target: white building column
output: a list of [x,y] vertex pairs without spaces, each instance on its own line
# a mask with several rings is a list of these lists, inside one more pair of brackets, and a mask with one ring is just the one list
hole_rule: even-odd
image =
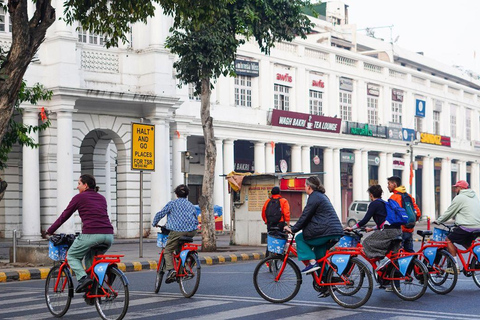
[[435,200],[434,177],[434,165],[433,158],[427,156],[423,157],[422,180],[422,209],[421,207],[422,216],[427,217],[430,217],[433,221],[435,213]]
[[291,145],[291,167],[290,172],[301,172],[302,170],[302,161],[301,146],[297,145]]
[[157,212],[161,210],[171,199],[172,186],[170,184],[170,153],[165,151],[170,149],[170,135],[169,122],[162,118],[150,118],[151,123],[155,125],[155,148],[156,152],[155,161],[155,171],[150,173],[151,177],[151,195],[150,216],[148,219],[148,215],[144,215],[144,221],[141,222],[144,230],[146,226],[151,228],[151,234],[155,235],[158,230],[150,226]]
[[402,183],[406,188],[408,193],[410,193],[414,196],[415,195],[415,191],[414,187],[415,183],[414,184],[415,179],[412,180],[412,193],[410,190],[410,186],[409,182],[410,176],[410,162],[411,164],[410,155],[408,154],[404,154],[403,157],[403,161],[404,159],[405,166],[402,173]]
[[254,165],[255,173],[264,173],[266,172],[265,167],[265,143],[263,142],[255,142],[254,145]]
[[382,188],[384,191],[382,198],[384,199],[388,199],[389,195],[386,188],[383,187],[387,185],[387,179],[389,176],[387,173],[387,154],[383,152],[382,151],[379,155],[380,161],[378,169],[378,184],[382,186]]
[[368,165],[368,151],[362,151],[361,161],[362,165],[361,164],[362,175],[361,190],[362,198],[359,199],[364,199],[368,198],[366,193],[369,187],[369,177],[368,172],[369,174]]
[[275,171],[275,144],[272,142],[268,142],[266,143],[265,154],[265,169],[266,173],[274,173]]
[[386,173],[387,177],[389,177],[393,175],[393,154],[391,153],[387,153],[386,156]]
[[217,205],[222,207],[222,210],[225,206],[224,203],[225,199],[224,192],[226,192],[224,188],[224,182],[225,178],[220,175],[224,175],[223,164],[223,139],[215,139],[216,150],[216,154],[217,153],[215,166],[214,181],[214,188],[213,205]]
[[[464,180],[466,181],[467,174],[466,167],[466,162],[461,160],[459,160],[458,162],[457,160],[458,170],[458,176],[457,181],[460,180]],[[454,184],[456,182],[455,180]]]
[[478,197],[480,190],[480,176],[479,163],[475,162],[472,162],[471,165],[470,185],[471,189],[477,194]]
[[55,10],[56,16],[56,20],[54,24],[52,26],[55,31],[55,34],[61,36],[68,36],[73,37],[72,32],[73,26],[67,25],[65,21],[62,19],[60,19],[64,17],[63,10],[64,12],[63,0],[55,0],[53,6],[57,9]]
[[353,189],[353,200],[360,200],[364,199],[362,187],[362,151],[360,150],[355,150],[354,153],[355,161],[353,165],[352,179]]
[[188,136],[183,132],[176,130],[172,135],[172,182],[173,188],[185,182],[185,176],[181,169],[182,165],[182,152],[187,151],[187,140]]
[[[22,163],[22,199],[22,239],[29,240],[37,240],[41,239],[40,210],[40,202],[39,149],[26,146],[23,146],[22,155],[23,158]],[[24,109],[23,114],[23,123],[27,126],[38,126],[38,111],[35,107],[34,109]],[[38,132],[31,131],[29,135],[35,143],[39,142]]]
[[451,160],[447,158],[448,159],[441,159],[440,186],[440,210],[439,215],[443,214],[451,203],[452,186],[451,175]]
[[324,148],[323,150],[324,170],[325,173],[322,178],[323,182],[326,192],[327,195],[332,202],[333,203],[335,195],[334,192],[334,174],[333,170],[334,166],[333,155],[333,149],[331,148]]
[[165,40],[169,33],[169,29],[173,22],[171,17],[164,14],[162,7],[158,4],[154,2],[155,10],[155,15],[149,19],[148,25],[150,30],[150,46],[156,47],[160,47],[164,45]]
[[340,149],[336,148],[333,151],[333,168],[332,166],[333,174],[333,193],[335,196],[332,203],[339,219],[342,221],[342,204],[341,199],[342,201],[341,192],[341,179],[340,156]]
[[[234,140],[228,139],[223,141],[223,168],[225,175],[233,171],[234,171]],[[231,225],[231,200],[230,195],[228,192],[228,183],[224,178],[223,182],[224,188],[224,199],[223,222],[225,227],[229,230]]]
[[301,171],[304,173],[310,173],[311,171],[310,149],[310,146],[302,146],[301,149],[301,155],[302,159],[301,166]]

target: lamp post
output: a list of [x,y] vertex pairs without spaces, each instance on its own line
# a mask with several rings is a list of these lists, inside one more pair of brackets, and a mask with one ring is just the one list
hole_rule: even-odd
[[[415,140],[414,134],[411,134],[411,138],[410,143],[407,143],[407,146],[409,146],[409,150],[408,151],[410,154],[410,177],[412,174],[412,172],[414,168],[414,163],[413,146],[419,143],[417,142],[419,141]],[[410,183],[410,188],[409,192],[411,196],[412,195],[413,189],[413,182],[409,181]]]

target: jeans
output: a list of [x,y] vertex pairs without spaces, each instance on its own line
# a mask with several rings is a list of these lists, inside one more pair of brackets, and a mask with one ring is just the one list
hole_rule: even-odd
[[413,237],[411,232],[402,232],[402,240],[403,240],[402,244],[405,251],[413,253],[414,252],[413,245]]
[[[87,275],[83,267],[82,263],[82,259],[85,258],[85,266],[87,270],[91,266],[93,262],[94,253],[90,248],[99,244],[105,244],[109,247],[112,245],[114,238],[113,234],[80,234],[75,240],[72,245],[69,249],[67,253],[67,259],[69,264],[71,268],[74,272],[77,279],[78,280],[82,278]],[[106,249],[104,252],[97,252],[100,254],[106,253]]]

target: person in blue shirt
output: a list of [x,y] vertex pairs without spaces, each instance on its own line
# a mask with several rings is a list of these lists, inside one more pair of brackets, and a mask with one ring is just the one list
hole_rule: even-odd
[[189,193],[189,189],[186,185],[182,184],[175,188],[174,192],[178,198],[167,203],[163,209],[156,214],[152,224],[155,228],[159,222],[163,217],[167,216],[166,228],[170,231],[168,237],[167,243],[164,251],[166,267],[168,271],[165,283],[175,282],[176,274],[173,263],[173,253],[178,246],[179,238],[183,236],[193,237],[196,235],[198,226],[198,219],[196,210],[194,206],[187,198]]

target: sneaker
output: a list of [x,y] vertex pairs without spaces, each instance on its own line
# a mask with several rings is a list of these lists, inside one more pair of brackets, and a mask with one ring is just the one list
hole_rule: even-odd
[[84,293],[83,297],[85,301],[86,304],[89,305],[95,305],[95,298],[89,298],[87,297],[87,293]]
[[93,283],[93,280],[92,279],[87,277],[88,276],[84,276],[78,281],[78,285],[76,288],[75,292],[78,293],[84,292],[87,291],[88,287]]
[[308,274],[317,270],[320,269],[320,265],[319,267],[318,263],[314,263],[316,264],[311,265],[313,264],[308,264],[301,272],[301,273],[306,274]]
[[[393,292],[393,287],[391,286],[389,286],[385,288],[385,292]],[[401,288],[397,288],[399,292],[401,292]]]
[[375,271],[378,271],[382,269],[387,266],[387,264],[391,263],[390,262],[390,259],[386,257],[383,260],[379,261],[378,266]]
[[171,269],[173,270],[169,270],[166,277],[165,283],[168,284],[176,281],[176,274],[175,270]]
[[[454,268],[450,267],[446,269],[445,268],[445,272],[449,274],[454,274]],[[457,268],[457,274],[458,276],[461,272],[459,268]]]

